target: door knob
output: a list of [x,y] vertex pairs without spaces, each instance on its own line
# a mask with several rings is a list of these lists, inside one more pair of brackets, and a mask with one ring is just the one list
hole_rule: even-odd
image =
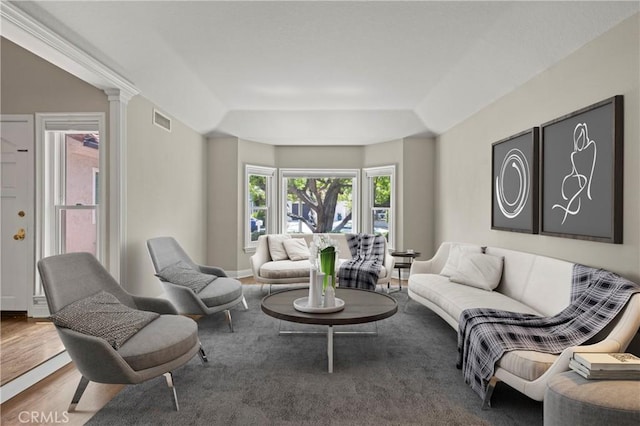
[[17,233],[13,236],[14,240],[20,241],[25,239],[26,234],[24,228],[20,228]]

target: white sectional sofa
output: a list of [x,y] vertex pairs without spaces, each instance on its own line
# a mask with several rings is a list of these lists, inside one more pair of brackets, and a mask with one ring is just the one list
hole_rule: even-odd
[[[310,263],[308,259],[298,260],[285,259],[281,260],[273,260],[270,251],[268,237],[278,237],[286,234],[273,234],[269,235],[263,235],[258,238],[258,243],[255,254],[251,256],[250,261],[254,277],[258,283],[269,284],[309,283]],[[394,266],[394,259],[389,253],[385,242],[385,258],[383,264],[384,268],[381,272],[377,283],[378,285],[387,284],[391,279]],[[327,235],[338,243],[339,257],[338,262],[341,263],[352,258],[347,243],[345,234],[335,233],[325,235]],[[301,238],[305,240],[308,246],[313,240],[313,236],[319,234],[287,234],[292,238]]]
[[[459,316],[465,308],[490,308],[548,316],[555,315],[569,305],[572,282],[573,263],[547,257],[495,247],[486,247],[486,254],[504,257],[503,270],[498,287],[491,291],[452,282],[447,276],[440,275],[449,257],[450,251],[459,249],[480,250],[479,246],[446,242],[441,245],[432,259],[425,261],[415,261],[411,268],[408,286],[409,297],[429,308],[445,320],[457,333]],[[519,350],[505,353],[497,363],[486,404],[497,381],[501,381],[535,400],[542,401],[549,378],[569,369],[568,365],[573,352],[623,352],[638,332],[640,325],[640,293],[636,293],[612,323],[585,345],[568,348],[558,355]]]

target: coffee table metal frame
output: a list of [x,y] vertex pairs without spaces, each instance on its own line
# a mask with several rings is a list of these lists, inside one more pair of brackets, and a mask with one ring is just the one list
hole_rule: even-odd
[[[397,312],[397,302],[391,297],[385,294],[372,291],[337,287],[335,296],[345,300],[345,307],[342,311],[331,313],[306,313],[295,310],[293,306],[293,301],[308,294],[308,289],[298,289],[284,290],[265,296],[261,303],[261,308],[264,313],[278,319],[291,322],[307,324],[326,325],[328,328],[326,333],[327,339],[328,372],[333,373],[333,334],[356,335],[377,335],[377,321],[390,317]],[[376,331],[334,331],[333,326],[338,325],[348,325],[376,322]],[[306,334],[325,334],[320,332],[296,331],[286,331],[279,329],[279,335]]]

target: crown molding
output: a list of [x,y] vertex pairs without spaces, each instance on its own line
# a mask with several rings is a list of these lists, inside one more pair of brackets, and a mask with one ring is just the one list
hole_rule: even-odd
[[125,97],[131,98],[140,92],[135,85],[124,77],[56,33],[8,1],[1,1],[0,6],[0,35],[8,39],[77,77],[90,84],[101,89],[117,88]]

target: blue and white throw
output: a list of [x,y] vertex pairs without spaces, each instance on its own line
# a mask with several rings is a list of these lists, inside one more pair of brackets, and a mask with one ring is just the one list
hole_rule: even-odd
[[459,320],[458,343],[458,368],[462,368],[465,382],[485,400],[487,385],[495,371],[495,365],[505,352],[516,350],[532,350],[545,353],[558,354],[568,347],[582,344],[594,336],[612,321],[627,303],[632,294],[640,292],[640,285],[627,280],[611,272],[576,264],[573,268],[571,302],[564,310],[552,317],[547,317],[482,308],[467,309],[462,312]]
[[349,287],[373,290],[375,289],[380,272],[383,267],[385,241],[384,237],[370,234],[347,234],[346,238],[351,254],[352,258],[341,265],[338,274],[340,287]]

